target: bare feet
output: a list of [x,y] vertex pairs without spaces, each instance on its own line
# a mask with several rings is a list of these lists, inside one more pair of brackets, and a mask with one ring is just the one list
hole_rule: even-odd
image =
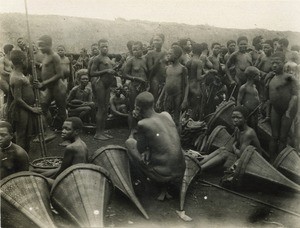
[[105,141],[111,139],[109,138],[104,134],[95,134],[94,137],[95,140],[100,140]]
[[170,199],[174,198],[167,192],[167,188],[165,187],[163,187],[161,192],[157,199],[157,200],[162,201],[164,201],[165,198]]
[[104,134],[107,138],[112,139],[114,137],[108,133],[110,132],[108,131],[104,131]]

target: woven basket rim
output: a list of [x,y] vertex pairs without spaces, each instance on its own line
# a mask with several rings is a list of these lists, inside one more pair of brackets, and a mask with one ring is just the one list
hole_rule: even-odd
[[93,170],[97,172],[99,172],[105,176],[112,185],[111,177],[110,179],[110,173],[104,168],[100,166],[93,164],[89,164],[81,163],[79,164],[73,165],[68,168],[58,175],[59,176],[55,179],[50,192],[50,196],[54,193],[52,192],[56,190],[55,189],[63,179],[73,171],[79,169]]
[[282,150],[278,155],[273,164],[273,166],[277,169],[285,158],[292,152],[294,151],[294,148],[293,148],[289,146],[288,146]]
[[5,184],[9,181],[16,178],[20,177],[29,176],[34,176],[42,178],[46,181],[47,181],[47,178],[44,176],[40,174],[30,171],[20,171],[22,172],[18,172],[10,175],[4,178],[0,181],[0,187]]
[[44,157],[36,159],[31,162],[30,163],[31,166],[35,168],[46,168],[44,169],[49,168],[58,168],[56,167],[50,166],[46,166],[42,167],[32,164],[35,162],[40,161],[44,159],[51,158],[58,158],[63,159],[63,157],[59,156],[51,156],[47,157]]
[[93,163],[93,162],[100,154],[109,149],[119,149],[123,150],[127,152],[127,149],[124,147],[117,145],[109,145],[101,147],[94,152],[90,159],[90,162]]
[[224,110],[226,110],[232,106],[236,105],[235,104],[235,102],[234,102],[230,100],[231,101],[229,101],[217,110],[216,111],[214,115],[210,118],[207,124],[208,133],[210,129],[211,131],[211,127],[212,123],[214,123],[216,119],[218,119],[221,114],[222,114]]

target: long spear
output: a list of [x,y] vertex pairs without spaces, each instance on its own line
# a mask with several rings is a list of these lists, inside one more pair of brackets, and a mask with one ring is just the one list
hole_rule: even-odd
[[[30,32],[29,21],[27,5],[27,0],[24,0],[25,6],[26,16],[27,30],[29,45],[29,53],[32,70],[33,78],[33,80],[38,81],[37,76],[35,62],[34,60],[33,47],[31,40]],[[45,157],[47,152],[47,150],[45,140],[43,124],[42,115],[38,115],[37,119],[38,123],[38,128],[39,132],[38,135],[41,148],[41,153],[42,157]],[[35,105],[36,107],[40,107],[40,103],[39,90],[38,88],[35,88]]]

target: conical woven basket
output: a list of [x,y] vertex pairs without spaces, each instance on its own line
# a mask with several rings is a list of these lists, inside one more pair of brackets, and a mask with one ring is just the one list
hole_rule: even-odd
[[78,164],[70,167],[60,174],[55,181],[51,190],[51,203],[56,210],[77,227],[103,227],[103,221],[109,199],[111,194],[112,186],[110,181],[109,174],[104,168],[91,164]]
[[300,186],[291,181],[283,175],[277,170],[269,163],[257,152],[253,146],[248,146],[243,153],[240,159],[235,172],[234,178],[236,185],[236,187],[241,188],[247,187],[254,188],[262,190],[273,190],[271,191],[280,190],[288,190],[296,192],[300,192]]
[[289,146],[287,146],[284,150],[283,149],[277,157],[274,163],[274,167],[284,175],[290,179],[291,180],[298,184],[300,184],[300,158],[298,154],[295,150],[295,149]]
[[233,101],[228,101],[220,105],[214,113],[210,118],[207,125],[207,134],[211,134],[211,133],[218,125],[222,125],[226,127],[230,133],[234,131],[234,129],[231,118],[232,112],[234,108],[235,104]]
[[180,196],[180,210],[183,210],[184,208],[185,199],[187,191],[188,188],[193,179],[199,171],[201,168],[201,167],[197,159],[194,157],[188,154],[185,154],[185,159],[186,167],[183,178],[181,187]]
[[103,167],[108,170],[111,175],[111,179],[115,186],[127,196],[137,207],[142,213],[146,219],[150,219],[148,215],[139,201],[134,192],[131,179],[130,172],[129,160],[126,148],[120,146],[114,145],[110,145],[105,147],[102,147],[95,152],[92,157],[91,161],[92,163]]
[[221,147],[225,147],[227,151],[232,151],[232,147],[234,140],[234,138],[229,134],[224,126],[219,125],[219,126],[216,127],[209,136],[207,141],[206,148],[207,153],[210,152],[210,153]]
[[49,188],[47,180],[42,176],[32,172],[24,171],[9,176],[1,180],[0,184],[1,186],[0,193],[1,191],[1,219],[2,227],[41,227],[48,228],[55,227],[50,206]]

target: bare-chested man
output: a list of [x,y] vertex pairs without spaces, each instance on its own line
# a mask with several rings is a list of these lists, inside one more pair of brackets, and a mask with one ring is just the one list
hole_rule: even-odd
[[91,51],[92,55],[89,60],[88,67],[88,73],[90,79],[91,77],[90,75],[91,67],[93,63],[94,58],[99,55],[100,51],[99,50],[99,45],[96,43],[95,43],[91,45]]
[[[247,37],[243,36],[242,36],[238,38],[237,43],[239,50],[230,55],[230,56],[226,64],[226,66],[225,70],[229,80],[230,85],[234,85],[235,84],[237,85],[234,91],[233,90],[233,95],[236,99],[239,88],[239,87],[246,82],[246,77],[244,72],[247,67],[252,65],[251,55],[247,52],[248,41]],[[232,75],[231,68],[232,67],[236,68],[235,69],[235,75]]]
[[163,90],[157,102],[157,106],[159,107],[161,102],[164,101],[164,110],[169,112],[173,117],[175,123],[179,128],[180,120],[180,111],[187,108],[187,100],[189,88],[187,70],[187,68],[179,63],[179,60],[182,54],[182,50],[179,46],[175,45],[169,50],[169,60],[172,64],[169,65],[166,69],[166,82],[164,86]]
[[0,90],[2,90],[6,96],[5,100],[7,100],[7,98],[9,91],[9,77],[12,70],[12,63],[10,58],[10,54],[14,47],[14,46],[10,44],[6,44],[3,49],[4,49],[4,57],[1,57],[0,60]]
[[225,63],[225,65],[228,60],[231,54],[233,54],[236,50],[236,41],[232,40],[228,40],[230,41],[227,41],[227,45],[228,51],[226,55],[224,57]]
[[148,84],[148,72],[145,58],[142,56],[143,52],[143,46],[141,42],[138,41],[133,43],[132,47],[132,51],[133,57],[128,60],[125,66],[124,72],[124,76],[128,78],[128,79],[132,81],[129,83],[129,108],[130,106],[129,115],[129,128],[132,129],[135,127],[136,123],[133,123],[132,114],[131,114],[134,109],[134,105],[136,96],[140,93],[146,91]]
[[166,184],[173,182],[181,182],[185,169],[185,162],[183,153],[181,148],[179,135],[177,131],[176,126],[170,115],[166,112],[156,113],[153,108],[154,102],[154,98],[152,94],[148,92],[143,92],[136,97],[134,116],[138,119],[137,132],[126,141],[126,146],[128,150],[128,154],[134,166],[138,167],[146,176],[155,181],[164,185],[161,193],[158,199],[161,200],[169,196],[166,191]]
[[0,167],[0,179],[2,179],[8,176],[17,172],[24,171],[28,171],[29,169],[29,159],[27,154],[25,150],[19,146],[13,143],[12,142],[13,136],[13,132],[12,127],[9,123],[4,121],[0,121],[0,156],[1,160]]
[[34,84],[37,88],[41,90],[41,104],[43,111],[44,115],[46,116],[51,103],[54,99],[56,105],[58,109],[58,113],[57,117],[59,122],[59,127],[60,129],[66,117],[66,89],[67,89],[62,80],[63,78],[63,71],[61,66],[60,57],[57,53],[53,52],[52,47],[52,39],[49,35],[45,35],[40,37],[38,41],[38,47],[45,56],[43,60],[41,78],[42,76],[42,82],[36,81],[35,80]]
[[247,82],[240,87],[237,99],[237,105],[242,105],[247,108],[248,111],[250,115],[248,118],[248,125],[252,128],[257,132],[258,119],[259,109],[258,110],[260,103],[259,94],[255,84],[255,82],[259,81],[260,73],[260,72],[257,68],[253,66],[248,66],[245,71],[245,74],[247,78]]
[[293,75],[288,74],[283,72],[283,70],[285,59],[285,54],[281,52],[277,52],[271,56],[273,72],[274,70],[275,76],[271,80],[269,84],[268,91],[270,102],[272,107],[271,110],[271,121],[272,139],[270,143],[269,150],[271,154],[271,161],[274,161],[278,153],[283,149],[284,149],[287,143],[287,137],[292,125],[292,123],[297,113],[298,99],[298,89],[297,82]]
[[166,63],[165,58],[166,52],[162,50],[162,46],[165,38],[163,34],[158,34],[153,37],[153,44],[154,50],[149,50],[146,56],[147,68],[149,72],[150,91],[153,95],[156,102],[165,82],[165,76],[166,78],[165,71]]
[[220,50],[221,46],[219,43],[216,42],[211,45],[212,55],[208,57],[208,58],[213,65],[213,69],[214,69],[218,72],[222,71],[221,70],[221,67],[219,59]]
[[71,63],[68,57],[65,55],[66,51],[65,47],[63,45],[59,45],[57,48],[57,53],[60,57],[60,60],[61,66],[63,73],[63,81],[66,87],[70,89],[72,88],[73,81],[72,74],[72,68]]
[[247,109],[242,106],[236,106],[233,111],[231,116],[233,124],[236,128],[234,139],[235,140],[233,144],[232,152],[227,151],[226,149],[222,147],[219,149],[208,155],[202,160],[200,162],[202,172],[217,166],[223,165],[227,168],[234,164],[242,155],[247,146],[251,145],[255,147],[259,153],[262,153],[259,141],[255,132],[252,128],[248,126],[246,122],[248,114]]
[[203,69],[205,73],[209,70],[213,68],[213,64],[211,62],[208,58],[209,53],[208,44],[204,42],[202,44],[201,42],[202,53],[201,51],[200,60],[203,62],[204,66],[203,64]]
[[231,116],[233,124],[236,128],[234,138],[234,142],[232,148],[232,152],[227,151],[224,147],[222,147],[212,153],[208,155],[202,160],[200,162],[201,167],[201,171],[205,171],[218,166],[223,165],[224,168],[228,168],[235,164],[242,155],[244,151],[249,145],[254,146],[259,153],[263,152],[262,151],[259,141],[255,132],[252,128],[248,126],[246,122],[248,114],[247,109],[242,106],[238,106],[234,108]]
[[193,55],[192,59],[187,63],[188,74],[189,86],[189,93],[188,97],[189,103],[189,109],[190,107],[192,111],[191,118],[194,120],[198,120],[202,119],[203,115],[202,95],[201,85],[203,82],[204,77],[203,74],[203,63],[200,59],[200,56],[202,51],[202,47],[200,44],[196,43],[192,46]]
[[299,57],[297,53],[297,52],[289,50],[288,48],[289,44],[289,41],[285,38],[283,38],[278,41],[279,46],[278,48],[282,50],[285,55],[285,62],[290,62],[288,61],[294,62],[298,64],[300,63]]
[[110,99],[110,109],[112,114],[117,117],[124,117],[128,118],[129,102],[128,97],[129,89],[126,88],[128,88],[127,85],[122,86],[118,87],[115,89],[113,94]]
[[187,62],[191,59],[190,55],[191,49],[192,51],[192,47],[191,40],[189,39],[180,39],[178,42],[179,46],[182,48],[183,52],[183,53],[180,59],[180,63],[185,66],[186,66]]
[[264,41],[263,37],[260,35],[255,37],[254,36],[252,43],[252,44],[254,48],[255,49],[250,52],[250,53],[252,60],[253,65],[257,66],[257,61],[263,53],[262,50],[263,46],[262,45]]
[[9,109],[11,123],[15,124],[16,132],[16,143],[29,153],[30,149],[30,140],[33,135],[34,131],[34,121],[35,123],[34,114],[42,114],[42,110],[40,108],[34,107],[35,99],[34,92],[28,77],[23,74],[23,70],[27,67],[27,60],[25,55],[23,51],[17,50],[11,51],[11,60],[14,66],[13,70],[10,77],[10,87],[12,95],[14,99]]
[[[63,139],[71,142],[70,144],[66,146],[64,153],[62,162],[59,168],[52,170],[44,172],[41,174],[43,175],[50,178],[55,179],[58,175],[71,166],[76,164],[83,163],[87,163],[88,161],[88,149],[84,141],[82,141],[80,137],[80,133],[83,127],[83,124],[81,120],[77,117],[68,117],[63,124],[61,136]],[[35,170],[38,171],[40,170]]]
[[[264,54],[259,58],[257,63],[256,66],[259,70],[266,74],[270,72],[272,69],[271,56],[273,53],[273,42],[270,40],[265,40],[263,44],[263,50]],[[264,74],[261,75],[264,76]]]
[[98,43],[100,51],[99,55],[93,59],[93,61],[90,72],[92,86],[93,92],[96,97],[96,107],[98,108],[96,116],[96,133],[93,139],[102,140],[107,140],[113,137],[104,132],[106,119],[107,119],[107,115],[110,96],[110,88],[113,84],[115,80],[114,75],[117,73],[113,69],[113,64],[112,60],[108,56],[108,40],[104,39],[100,39]]
[[266,89],[266,82],[270,79],[266,78],[266,77],[268,73],[272,71],[271,55],[273,54],[273,44],[272,40],[265,40],[263,44],[263,48],[264,54],[262,54],[256,63],[256,67],[260,70],[261,74],[261,78],[258,84],[258,87],[260,99],[262,103],[261,109],[261,113],[265,116],[265,120],[263,121],[268,121],[270,118],[270,107],[269,100],[267,100]]

